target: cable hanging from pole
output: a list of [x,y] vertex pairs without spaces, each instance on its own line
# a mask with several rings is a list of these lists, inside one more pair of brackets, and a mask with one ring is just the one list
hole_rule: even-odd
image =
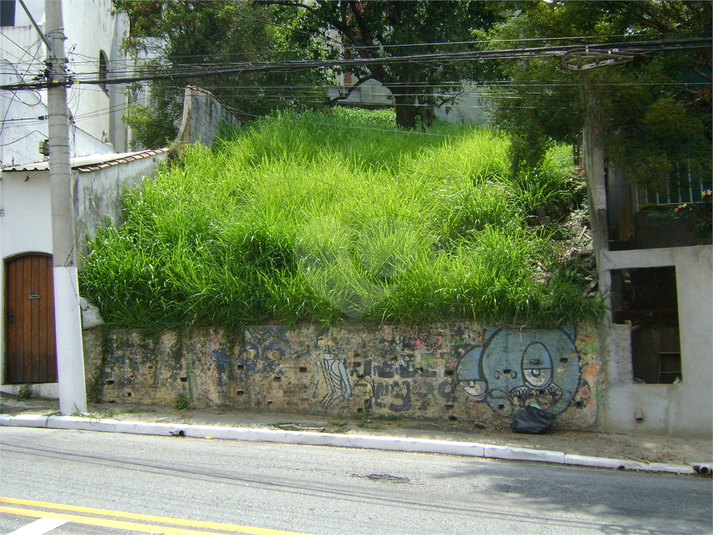
[[[602,57],[617,57],[618,61],[660,51],[710,48],[713,42],[711,37],[703,38],[607,43],[592,45],[587,47],[569,45],[548,47],[531,47],[512,49],[458,52],[452,53],[419,54],[373,58],[357,58],[326,60],[300,60],[276,62],[252,63],[248,62],[233,64],[223,68],[210,68],[186,71],[168,67],[158,74],[111,78],[98,78],[82,79],[75,75],[61,82],[42,81],[3,85],[0,89],[7,90],[42,89],[58,83],[70,84],[109,85],[123,84],[144,81],[174,80],[245,74],[263,72],[294,72],[311,69],[403,64],[404,63],[441,63],[464,61],[519,59],[550,57],[575,58],[584,51],[591,56],[596,54]],[[581,61],[565,62],[565,67],[571,70],[583,70]],[[612,64],[603,60],[599,66]],[[594,68],[589,64],[585,64],[587,68]]]

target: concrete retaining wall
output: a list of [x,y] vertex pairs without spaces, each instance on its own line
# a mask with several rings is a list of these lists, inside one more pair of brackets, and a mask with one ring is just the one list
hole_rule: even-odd
[[240,125],[240,121],[213,95],[209,92],[193,86],[186,86],[184,92],[183,112],[180,129],[174,143],[180,145],[191,145],[199,142],[209,147],[218,135],[223,127],[231,125],[236,127]]
[[152,338],[135,331],[86,331],[84,341],[88,393],[96,400],[172,405],[178,395],[184,395],[193,407],[224,407],[334,415],[367,412],[373,415],[474,422],[490,427],[507,425],[516,407],[535,402],[557,417],[557,425],[568,428],[585,428],[595,425],[601,364],[595,355],[596,338],[591,330],[497,328],[481,326],[468,322],[455,322],[427,327],[346,325],[331,328],[303,325],[290,329],[278,325],[246,327],[241,342],[231,343],[219,332],[205,329],[179,333],[168,331]]

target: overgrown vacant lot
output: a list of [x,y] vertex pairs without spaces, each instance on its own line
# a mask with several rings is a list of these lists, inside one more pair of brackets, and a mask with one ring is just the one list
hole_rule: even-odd
[[602,302],[582,296],[588,281],[578,263],[562,254],[561,242],[552,237],[567,231],[559,225],[541,228],[531,224],[538,206],[545,206],[551,215],[561,218],[574,206],[569,150],[554,150],[541,170],[518,177],[511,176],[507,156],[508,140],[489,129],[440,125],[425,133],[397,130],[392,113],[337,109],[330,113],[285,114],[259,121],[225,138],[210,150],[196,147],[141,188],[125,192],[125,224],[101,229],[91,243],[80,278],[83,294],[98,304],[106,321],[113,326],[155,328],[202,324],[233,329],[245,323],[315,321],[328,323],[356,317],[375,322],[414,322],[458,318],[546,325],[597,318]]

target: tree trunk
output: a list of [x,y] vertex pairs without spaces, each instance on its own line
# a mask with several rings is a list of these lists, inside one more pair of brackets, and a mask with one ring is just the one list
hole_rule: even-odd
[[398,86],[387,86],[394,96],[394,100],[396,113],[396,121],[397,125],[408,129],[413,129],[417,127],[425,128],[431,126],[435,120],[434,104],[428,96],[420,94],[415,88]]
[[407,101],[410,99],[401,96],[394,97],[396,114],[396,121],[397,125],[408,129],[412,129],[416,127],[416,118],[418,115],[419,108],[415,103]]

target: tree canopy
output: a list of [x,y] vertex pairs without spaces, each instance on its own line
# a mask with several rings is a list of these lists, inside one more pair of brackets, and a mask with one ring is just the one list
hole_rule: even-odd
[[[427,1],[412,2],[390,1],[329,1],[303,2],[299,0],[287,0],[279,3],[287,9],[300,10],[301,16],[296,19],[296,26],[300,31],[292,34],[292,40],[304,44],[335,29],[337,33],[330,46],[342,48],[345,56],[369,59],[440,53],[450,53],[476,49],[478,45],[472,42],[473,31],[485,31],[501,20],[496,3],[484,1]],[[419,123],[425,126],[431,125],[435,119],[434,106],[442,103],[453,97],[453,82],[481,77],[486,73],[486,66],[469,62],[444,61],[432,63],[414,62],[392,64],[377,64],[351,69],[360,83],[372,78],[391,90],[395,104],[397,125],[413,129]]]
[[[565,70],[560,57],[503,62],[502,66],[507,82],[499,89],[494,122],[516,136],[511,151],[515,167],[535,167],[551,142],[575,143],[587,121],[598,129],[611,161],[627,170],[634,183],[644,187],[661,188],[668,186],[670,173],[676,161],[688,161],[704,180],[710,181],[711,143],[711,48],[660,51],[637,56],[632,62],[579,72]],[[512,3],[503,7],[508,11],[504,21],[483,37],[489,38],[493,47],[512,47],[515,39],[536,47],[565,43],[578,45],[660,39],[664,45],[670,40],[711,36],[711,2],[674,0],[666,2],[652,1],[627,2],[615,1],[589,2],[541,1]]]
[[[124,45],[130,52],[137,53],[150,49],[156,57],[142,64],[147,73],[159,66],[173,72],[198,72],[206,67],[233,63],[293,59],[309,59],[312,52],[297,49],[288,38],[290,31],[290,14],[265,3],[242,0],[227,0],[219,2],[203,0],[115,0],[115,7],[129,13],[132,30]],[[254,73],[151,83],[151,103],[147,106],[135,106],[127,116],[128,121],[142,146],[166,146],[176,134],[183,98],[183,87],[189,82],[211,91],[239,116],[249,119],[276,109],[293,108],[298,109],[326,102],[323,73],[315,71],[289,73]]]

